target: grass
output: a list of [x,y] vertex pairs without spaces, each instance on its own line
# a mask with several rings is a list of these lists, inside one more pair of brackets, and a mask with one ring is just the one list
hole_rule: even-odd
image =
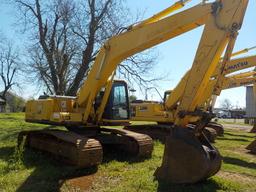
[[218,122],[224,124],[234,124],[238,125],[251,126],[249,124],[245,124],[244,121],[244,119],[218,119]]
[[90,191],[117,191],[173,191],[177,192],[188,191],[204,191],[208,192],[219,191],[256,191],[255,178],[256,180],[256,157],[246,152],[245,148],[250,142],[254,140],[255,135],[241,130],[226,129],[224,137],[219,137],[215,145],[220,151],[223,157],[223,162],[221,170],[218,174],[204,182],[193,185],[168,185],[160,184],[154,180],[153,174],[156,168],[161,164],[164,145],[159,142],[155,141],[154,149],[152,158],[140,161],[137,159],[129,158],[124,154],[106,154],[104,157],[104,163],[97,168],[85,169],[77,169],[60,163],[39,152],[29,150],[21,151],[16,148],[17,133],[21,130],[48,128],[47,126],[27,123],[23,122],[24,114],[20,113],[18,114],[0,114],[0,191],[8,192],[9,191],[27,192],[31,191],[85,191],[84,185]]

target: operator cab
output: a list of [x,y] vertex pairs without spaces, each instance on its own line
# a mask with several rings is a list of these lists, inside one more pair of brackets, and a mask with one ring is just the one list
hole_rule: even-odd
[[115,80],[113,83],[111,91],[104,111],[103,116],[104,121],[111,121],[114,123],[115,120],[118,120],[120,123],[120,120],[129,120],[130,116],[129,98],[128,93],[128,87],[126,82],[124,81],[119,80]]

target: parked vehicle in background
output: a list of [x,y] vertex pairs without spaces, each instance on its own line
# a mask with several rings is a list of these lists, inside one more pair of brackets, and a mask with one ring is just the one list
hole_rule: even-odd
[[231,118],[231,114],[230,111],[220,111],[215,115],[219,118],[223,118],[224,119]]

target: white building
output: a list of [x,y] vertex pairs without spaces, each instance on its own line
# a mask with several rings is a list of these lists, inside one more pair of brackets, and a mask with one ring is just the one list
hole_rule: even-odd
[[246,89],[246,117],[249,118],[256,118],[256,98],[254,98],[253,90],[253,86],[247,86]]

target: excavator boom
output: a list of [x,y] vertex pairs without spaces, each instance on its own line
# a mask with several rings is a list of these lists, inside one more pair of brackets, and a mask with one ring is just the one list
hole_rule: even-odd
[[[87,121],[89,115],[92,108],[92,104],[96,96],[101,88],[104,87],[107,81],[115,70],[119,63],[128,57],[149,48],[175,37],[180,35],[188,31],[198,27],[204,24],[211,13],[212,9],[212,4],[201,4],[189,9],[171,16],[165,18],[156,22],[147,24],[142,27],[135,28],[121,34],[113,37],[105,43],[105,44],[101,49],[89,74],[86,81],[84,83],[79,92],[77,101],[78,105],[85,108],[85,114],[82,121]],[[92,84],[96,86],[91,87]]]

